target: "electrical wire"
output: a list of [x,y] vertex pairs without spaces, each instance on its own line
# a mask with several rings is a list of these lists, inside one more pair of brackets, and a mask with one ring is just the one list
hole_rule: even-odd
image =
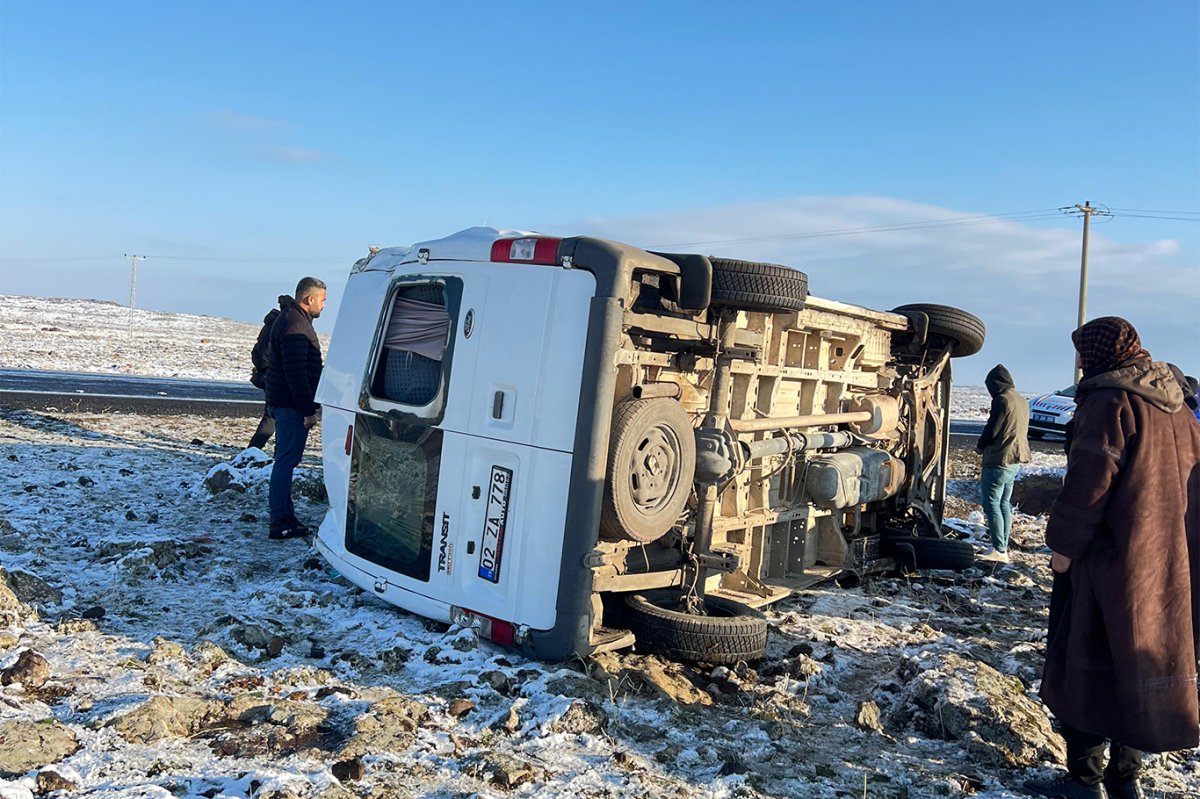
[[1200,216],[1194,217],[1155,215],[1122,212],[1114,214],[1123,218],[1142,218],[1181,221],[1200,222]]
[[800,233],[778,234],[732,239],[650,245],[653,249],[683,247],[712,246],[774,240],[786,240],[905,231],[939,227],[964,226],[1010,222],[1023,222],[1060,217],[1058,209],[1038,209],[1036,210],[934,220],[927,220],[857,228],[847,228]]
[[108,261],[121,256],[96,256],[74,257],[66,256],[62,257],[48,256],[21,257],[11,256],[0,256],[0,262],[50,261]]
[[163,255],[155,255],[151,254],[143,257],[161,260],[201,261],[210,262],[265,263],[328,262],[332,261],[341,262],[347,262],[347,257],[235,257]]
[[1200,216],[1200,211],[1182,210],[1160,210],[1140,209],[1118,208],[1111,208],[1110,210],[1128,213],[1161,214],[1174,215],[1187,215]]
[[[973,216],[925,220],[891,224],[795,233],[786,233],[730,239],[646,245],[650,249],[663,249],[752,243],[756,242],[874,234],[946,227],[983,225],[1010,222],[1028,222],[1059,217],[1069,207],[1042,209]],[[141,257],[163,260],[228,263],[345,263],[348,259],[344,256],[277,256],[273,257],[241,256],[200,256],[165,254],[152,255]],[[1114,217],[1200,222],[1200,211],[1160,210],[1109,208]],[[0,262],[63,261],[106,261],[128,256],[0,256]],[[1097,217],[1108,216],[1107,222],[1112,216],[1097,213]]]

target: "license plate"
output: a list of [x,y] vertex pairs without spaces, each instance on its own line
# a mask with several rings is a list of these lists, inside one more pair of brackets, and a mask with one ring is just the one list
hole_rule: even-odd
[[494,583],[498,583],[501,558],[507,521],[509,500],[513,474],[512,470],[498,466],[492,466],[488,492],[488,499],[482,538],[478,576]]
[[1055,423],[1055,417],[1043,414],[1033,413],[1032,417],[1034,421],[1045,423]]

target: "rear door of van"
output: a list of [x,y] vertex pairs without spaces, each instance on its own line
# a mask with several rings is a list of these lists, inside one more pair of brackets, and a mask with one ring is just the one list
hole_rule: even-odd
[[[539,630],[553,626],[589,304],[596,284],[589,272],[536,265],[469,262],[429,262],[418,273],[390,275],[382,317],[375,313],[373,340],[362,357],[335,359],[332,347],[322,400],[328,406],[356,409],[352,453],[346,473],[344,559],[385,583],[384,598],[418,612],[442,617],[450,605]],[[419,287],[442,286],[449,331],[441,363],[426,362],[439,352],[386,351],[382,332],[398,309],[397,296],[427,301],[436,295]],[[440,387],[431,390],[428,374],[435,373]],[[392,587],[415,596],[392,595]]]

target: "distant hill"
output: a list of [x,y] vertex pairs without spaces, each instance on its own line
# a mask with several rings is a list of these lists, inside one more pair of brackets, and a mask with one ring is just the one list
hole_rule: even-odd
[[[250,368],[249,354],[261,326],[218,317],[133,309],[107,301],[0,295],[0,368],[116,373],[233,381],[248,380]],[[322,346],[327,349],[329,336],[322,336]]]

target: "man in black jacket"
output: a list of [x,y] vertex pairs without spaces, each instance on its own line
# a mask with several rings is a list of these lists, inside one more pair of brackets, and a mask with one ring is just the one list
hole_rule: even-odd
[[315,394],[323,366],[319,342],[311,321],[320,316],[326,301],[326,285],[317,278],[305,277],[297,285],[295,298],[281,297],[280,312],[271,329],[266,384],[267,408],[276,425],[276,448],[269,489],[270,526],[269,537],[276,540],[308,536],[311,532],[296,518],[291,495],[293,472],[301,460],[309,431],[318,422]]

